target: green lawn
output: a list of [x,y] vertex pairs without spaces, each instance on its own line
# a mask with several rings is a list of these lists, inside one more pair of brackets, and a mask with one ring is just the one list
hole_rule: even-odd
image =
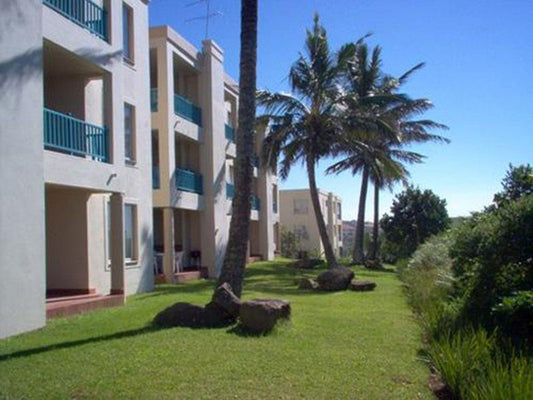
[[258,297],[278,297],[290,300],[293,314],[292,322],[263,337],[247,337],[237,334],[230,328],[193,330],[188,328],[156,329],[149,326],[156,312],[179,300],[203,305],[210,297],[213,283],[202,281],[178,285],[162,285],[153,292],[129,297],[125,307],[103,310],[70,318],[53,320],[42,330],[0,341],[0,398],[50,398],[227,399],[298,399],[305,398],[328,399],[404,399],[433,398],[427,386],[428,368],[416,357],[420,343],[420,332],[404,299],[400,284],[394,273],[356,271],[356,277],[374,279],[378,285],[374,292],[364,293],[355,292],[319,293],[297,291],[295,281],[302,274],[285,266],[284,261],[255,263],[248,268],[243,298],[248,299]]

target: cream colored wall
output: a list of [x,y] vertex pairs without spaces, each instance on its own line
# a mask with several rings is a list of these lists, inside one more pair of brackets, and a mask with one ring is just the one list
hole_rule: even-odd
[[46,193],[46,272],[47,289],[88,289],[89,285],[87,205],[90,194],[85,191],[53,188],[47,188]]
[[[300,244],[301,250],[310,252],[315,251],[323,252],[323,247],[320,237],[313,207],[308,189],[303,189],[299,190],[279,190],[280,224],[293,233],[296,225],[305,225],[309,236],[309,240],[300,240]],[[333,229],[337,227],[339,223],[330,205],[330,194],[319,189],[319,199],[321,208],[332,246],[336,255],[339,255],[339,247],[341,243],[333,234]],[[294,199],[307,199],[308,209],[307,214],[294,214]],[[341,201],[338,196],[331,195],[335,201]]]

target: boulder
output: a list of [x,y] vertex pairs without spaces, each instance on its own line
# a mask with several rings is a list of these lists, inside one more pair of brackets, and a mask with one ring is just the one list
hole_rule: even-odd
[[308,278],[301,278],[298,283],[298,289],[305,290],[315,290],[319,288],[319,286],[317,282],[312,279]]
[[379,259],[366,259],[363,263],[365,267],[365,268],[375,270],[381,270],[383,269],[383,265]]
[[358,281],[354,279],[350,283],[350,284],[349,288],[354,291],[372,291],[376,288],[376,283],[371,281]]
[[223,309],[230,315],[235,318],[239,317],[240,312],[241,302],[237,296],[233,292],[230,284],[226,282],[219,286],[216,290],[213,296],[213,302],[215,303]]
[[264,333],[270,331],[275,325],[279,319],[289,319],[291,311],[289,301],[277,299],[255,299],[241,303],[240,320],[241,324],[245,329],[254,333]]
[[343,266],[339,266],[326,271],[322,273],[317,277],[317,281],[321,290],[330,291],[337,291],[346,290],[354,276],[353,270]]
[[153,321],[155,325],[163,327],[174,327],[178,326],[196,328],[209,328],[229,325],[236,320],[219,306],[212,302],[204,307],[182,302],[178,302],[158,313]]

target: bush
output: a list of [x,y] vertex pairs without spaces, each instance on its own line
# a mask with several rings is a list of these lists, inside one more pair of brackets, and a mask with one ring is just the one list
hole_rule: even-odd
[[496,323],[491,310],[504,298],[517,291],[530,291],[533,287],[533,195],[527,195],[494,211],[477,214],[454,230],[452,234],[452,244],[450,248],[454,273],[457,278],[457,293],[464,293],[465,303],[464,313],[466,318],[494,329]]
[[505,400],[509,399],[524,400],[533,398],[533,370],[528,359],[520,355],[514,354],[509,357],[498,348],[496,338],[490,335],[484,330],[466,329],[452,336],[447,336],[432,344],[427,353],[432,364],[456,396],[464,400]]
[[499,328],[502,333],[516,340],[526,339],[533,344],[533,291],[519,291],[509,296],[504,297],[501,302],[492,308],[492,313],[495,323]]
[[299,240],[295,234],[282,226],[281,229],[281,235],[280,239],[281,245],[281,256],[288,258],[296,258],[298,253],[299,245],[300,245]]

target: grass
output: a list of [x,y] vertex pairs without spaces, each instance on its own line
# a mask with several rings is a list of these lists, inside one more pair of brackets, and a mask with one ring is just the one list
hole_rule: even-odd
[[302,273],[286,266],[286,261],[253,263],[247,270],[243,298],[278,297],[290,300],[293,314],[291,323],[276,329],[270,336],[248,337],[237,334],[231,328],[213,329],[192,329],[186,328],[158,329],[151,327],[150,322],[157,312],[178,300],[204,305],[210,298],[213,282],[201,281],[177,285],[161,285],[153,292],[129,297],[125,307],[102,310],[70,318],[53,320],[42,330],[0,341],[0,399],[34,398],[64,398],[221,399],[232,398],[255,399],[333,398],[382,399],[418,399],[433,398],[427,384],[428,367],[418,359],[417,354],[421,338],[418,326],[414,322],[395,274],[355,270],[358,278],[375,280],[378,286],[374,292],[353,292],[321,293],[296,290],[295,279],[303,276],[316,276],[318,270]]

